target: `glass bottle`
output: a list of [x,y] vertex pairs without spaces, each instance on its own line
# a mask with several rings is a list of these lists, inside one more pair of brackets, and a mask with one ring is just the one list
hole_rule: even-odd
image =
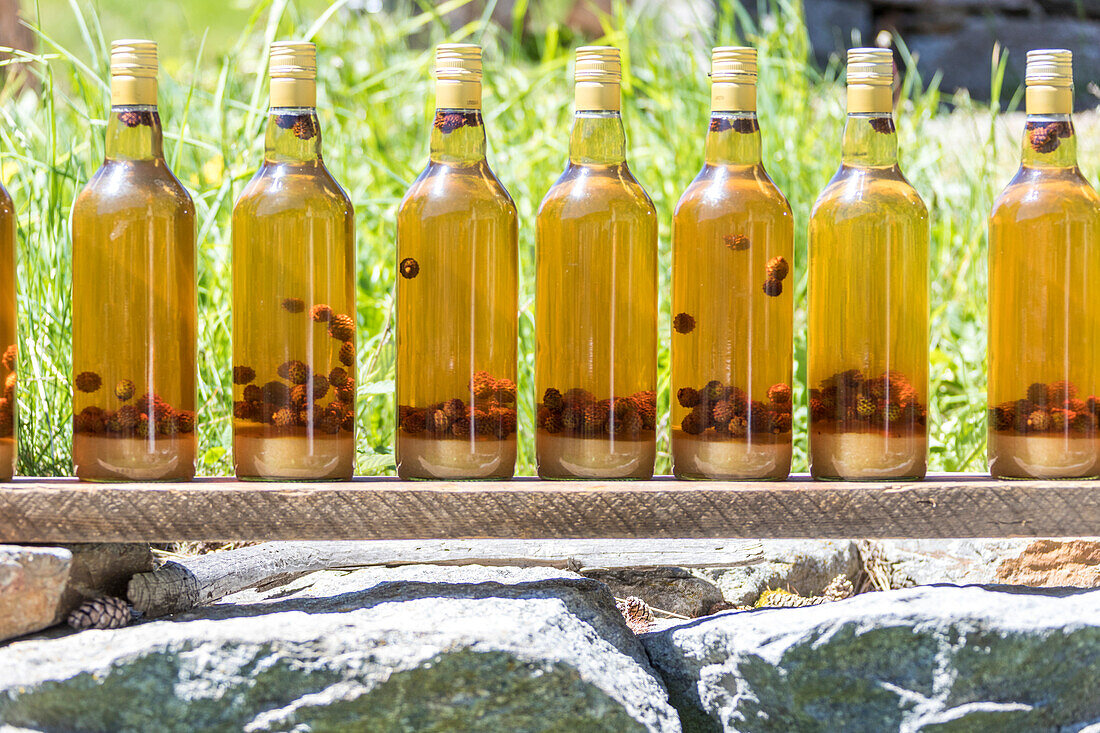
[[16,428],[16,370],[18,353],[17,340],[17,314],[15,260],[16,218],[12,199],[6,190],[0,185],[0,350],[0,376],[3,380],[3,395],[0,399],[0,480],[10,480],[14,474],[17,455]]
[[988,454],[991,474],[998,478],[1095,478],[1100,476],[1100,437],[1097,433],[1097,396],[1100,392],[1100,305],[1091,295],[1092,286],[1100,280],[1100,199],[1077,167],[1075,134],[1071,117],[1073,100],[1072,58],[1069,50],[1035,50],[1027,53],[1026,90],[1027,113],[1021,167],[994,204],[989,225],[989,309]]
[[398,408],[396,455],[398,475],[405,479],[499,479],[513,476],[516,456],[516,399],[518,292],[518,238],[516,206],[487,163],[485,130],[481,112],[482,48],[468,44],[443,44],[436,50],[436,112],[431,137],[429,163],[404,196],[397,219],[397,356],[396,401]]
[[848,53],[847,121],[844,132],[842,164],[813,207],[809,230],[809,298],[808,371],[810,422],[809,456],[813,478],[859,480],[921,479],[926,473],[929,311],[929,226],[926,206],[898,168],[896,135],[892,114],[893,55],[886,49],[851,49]]
[[536,451],[539,476],[552,479],[620,479],[652,477],[655,459],[657,318],[657,221],[653,203],[627,167],[624,132],[620,112],[620,61],[618,48],[584,47],[577,50],[575,114],[566,169],[542,200],[537,219],[536,308],[536,392],[538,401]]
[[241,193],[233,212],[233,305],[234,461],[237,478],[267,480],[349,480],[354,473],[356,380],[354,215],[350,199],[326,168],[321,151],[321,133],[316,112],[316,64],[314,43],[280,42],[272,44],[270,63],[271,91],[263,164]]
[[793,278],[789,278],[793,253],[793,226],[790,205],[768,176],[762,164],[759,127],[756,112],[756,50],[751,48],[719,47],[712,53],[712,104],[704,167],[678,202],[673,225],[672,314],[672,456],[676,477],[703,479],[782,479],[788,475],[791,463]]
[[195,367],[196,312],[194,207],[190,197],[168,167],[163,156],[161,124],[156,105],[157,45],[150,41],[123,40],[111,44],[111,111],[107,126],[105,161],[74,202],[72,217],[73,256],[72,317],[74,393],[73,458],[76,476],[83,480],[120,481],[190,480],[195,473]]

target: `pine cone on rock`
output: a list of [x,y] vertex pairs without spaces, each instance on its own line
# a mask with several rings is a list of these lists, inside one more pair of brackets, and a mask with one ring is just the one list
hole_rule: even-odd
[[86,601],[68,615],[67,624],[75,630],[96,629],[115,629],[123,627],[129,624],[132,618],[132,611],[130,606],[125,600],[115,597],[103,596]]
[[644,600],[634,596],[616,600],[616,607],[623,616],[628,627],[635,634],[647,633],[651,628],[654,620],[652,610]]

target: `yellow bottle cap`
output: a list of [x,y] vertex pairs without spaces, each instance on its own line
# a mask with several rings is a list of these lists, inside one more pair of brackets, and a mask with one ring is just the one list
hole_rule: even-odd
[[618,48],[602,46],[585,46],[577,49],[575,71],[575,106],[577,111],[618,111],[620,107],[620,95],[621,67],[620,52]]
[[1064,49],[1036,49],[1028,52],[1025,79],[1026,109],[1028,114],[1072,114],[1073,100],[1072,52]]
[[270,50],[269,70],[270,82],[270,106],[280,108],[311,108],[316,106],[316,49],[314,43],[301,41],[283,41],[272,43]]
[[756,49],[749,47],[725,46],[712,49],[711,75],[712,83],[712,111],[755,112],[756,106],[757,55]]
[[147,40],[124,39],[111,42],[111,105],[157,105],[157,75],[158,69],[157,46],[155,42]]
[[847,110],[849,114],[869,113],[874,114],[890,114],[892,110],[893,54],[889,49],[869,48],[854,48],[847,51]]
[[436,95],[436,107],[440,109],[481,109],[482,51],[479,45],[454,43],[437,45],[435,59]]

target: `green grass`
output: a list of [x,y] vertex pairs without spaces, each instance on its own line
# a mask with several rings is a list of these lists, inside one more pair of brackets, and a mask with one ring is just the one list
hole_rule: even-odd
[[[160,97],[169,163],[191,191],[198,209],[200,320],[200,473],[230,472],[229,307],[229,220],[234,199],[260,160],[266,90],[264,52],[270,40],[308,35],[319,44],[320,108],[328,164],[356,203],[360,347],[360,472],[392,471],[394,220],[400,197],[425,163],[432,106],[431,46],[446,40],[472,40],[485,44],[485,111],[491,163],[516,200],[521,224],[521,473],[533,472],[532,422],[534,218],[539,201],[561,170],[566,157],[571,111],[570,52],[553,22],[533,37],[477,23],[449,36],[435,11],[350,18],[338,10],[325,20],[321,4],[268,1],[241,8],[231,2],[202,46],[202,24],[222,5],[206,0],[188,6],[194,20],[180,27],[170,12],[113,26],[126,4],[101,0],[103,17],[82,1],[42,0],[41,55],[24,60],[42,82],[43,95],[20,94],[10,85],[0,92],[0,141],[3,181],[17,202],[21,338],[19,470],[27,474],[64,474],[70,471],[70,209],[74,197],[103,159],[108,39],[146,32],[166,42]],[[653,17],[620,10],[607,20],[605,41],[624,50],[624,111],[632,167],[659,207],[661,238],[661,407],[668,414],[669,230],[674,203],[700,167],[709,99],[706,75],[710,44],[750,43],[760,49],[759,103],[767,168],[794,207],[796,223],[796,470],[805,470],[805,234],[810,206],[837,166],[843,118],[843,93],[835,63],[822,71],[810,62],[806,32],[796,2],[774,0],[769,21],[756,28],[739,10],[726,8],[716,28],[684,29],[686,41],[671,40]],[[905,81],[898,114],[903,167],[932,210],[932,469],[984,469],[985,218],[995,194],[1015,165],[1015,130],[962,96],[953,100],[960,109],[948,115],[935,84],[911,75]],[[658,470],[670,467],[664,450]],[[667,417],[658,432],[667,441]]]

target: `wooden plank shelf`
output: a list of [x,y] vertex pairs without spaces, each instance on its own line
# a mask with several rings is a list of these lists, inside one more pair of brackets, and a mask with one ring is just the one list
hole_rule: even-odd
[[391,478],[364,478],[342,483],[258,483],[203,478],[187,484],[88,484],[69,479],[20,478],[0,486],[0,543],[227,541],[276,540],[427,539],[511,538],[515,539],[672,538],[924,538],[1050,536],[1100,536],[1100,481],[996,481],[980,475],[940,474],[921,482],[819,483],[800,475],[783,482],[691,482],[674,480],[550,482],[527,478],[496,482],[404,482]]

